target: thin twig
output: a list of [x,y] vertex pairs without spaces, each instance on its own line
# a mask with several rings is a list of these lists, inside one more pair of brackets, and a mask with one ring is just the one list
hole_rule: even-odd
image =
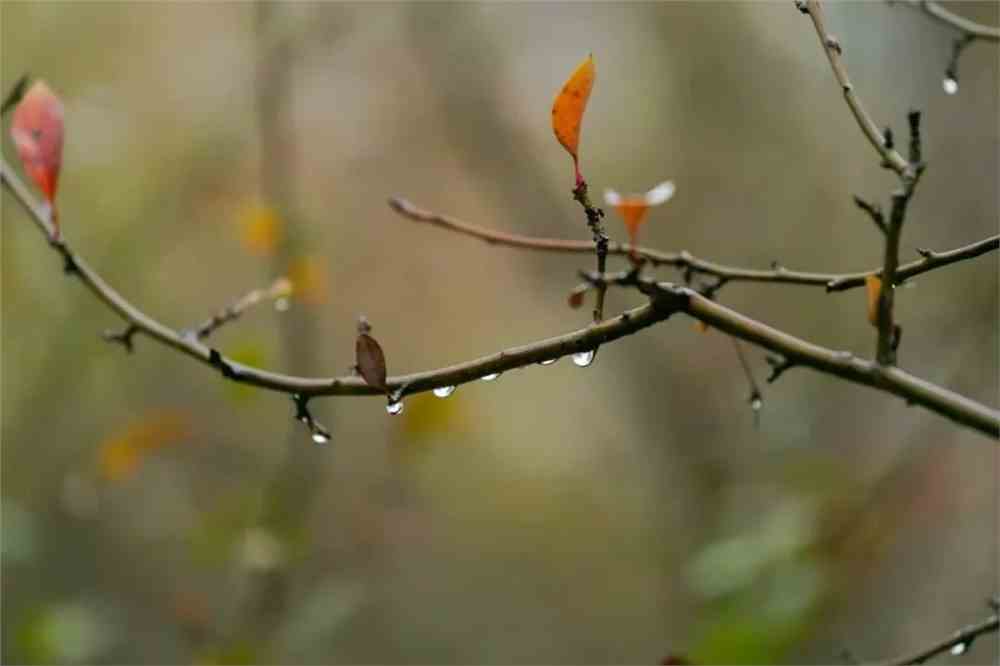
[[879,666],[908,666],[922,663],[936,656],[950,652],[957,648],[963,654],[978,637],[991,633],[997,632],[1000,627],[1000,618],[995,614],[985,620],[978,623],[961,628],[948,637],[937,641],[915,652],[882,662]]
[[[594,249],[597,259],[597,271],[603,274],[606,270],[606,261],[610,242],[601,222],[604,216],[603,210],[593,205],[589,197],[587,181],[581,180],[572,193],[575,200],[583,207],[586,217],[588,226],[592,232]],[[604,304],[606,291],[606,287],[598,287],[597,296],[593,313],[593,321],[600,322],[603,318]]]
[[797,6],[811,18],[822,47],[829,61],[834,75],[843,93],[845,100],[860,128],[869,142],[882,158],[883,166],[893,170],[901,177],[911,177],[910,164],[892,146],[866,111],[861,101],[855,93],[842,57],[843,51],[842,45],[826,28],[822,6],[819,0],[807,0]]
[[[720,264],[696,257],[685,251],[668,252],[611,241],[608,247],[608,255],[627,257],[634,254],[653,266],[664,265],[733,281],[742,281],[824,287],[828,291],[843,291],[864,286],[866,275],[881,276],[881,268],[856,273],[838,274],[795,271],[782,267],[774,267],[770,270],[751,269]],[[388,200],[390,207],[403,217],[481,240],[489,244],[534,251],[571,254],[593,254],[596,246],[590,241],[546,238],[508,233],[468,223],[453,217],[432,212],[418,207],[405,199],[394,197]],[[949,264],[971,259],[1000,248],[1000,235],[996,235],[956,249],[940,252],[921,250],[922,259],[899,266],[896,274],[897,286],[912,277]]]
[[[632,270],[630,284],[649,296],[652,302],[583,329],[445,368],[388,378],[385,386],[401,396],[471,382],[489,374],[498,373],[589,350],[631,334],[683,312],[719,330],[786,357],[797,364],[890,393],[927,408],[996,439],[1000,439],[1000,412],[894,367],[886,368],[846,353],[823,348],[760,323],[704,297],[689,288],[637,278]],[[152,319],[118,293],[64,243],[51,246],[72,259],[78,268],[74,275],[101,301],[152,339],[220,371],[227,379],[276,391],[308,397],[323,395],[384,395],[385,391],[367,384],[361,377],[309,378],[272,373],[225,358],[219,352]],[[0,178],[47,238],[52,224],[5,161],[0,160]],[[605,281],[602,275],[593,281]]]
[[924,14],[973,38],[991,42],[1000,42],[1000,28],[981,24],[956,14],[945,8],[941,3],[930,0],[892,0],[893,2],[898,1],[908,6],[921,10]]
[[269,287],[256,289],[248,293],[224,308],[195,328],[191,332],[198,340],[204,340],[220,327],[227,323],[239,318],[248,309],[260,303],[273,301],[287,297],[291,294],[292,288],[290,281],[284,276],[274,281]]

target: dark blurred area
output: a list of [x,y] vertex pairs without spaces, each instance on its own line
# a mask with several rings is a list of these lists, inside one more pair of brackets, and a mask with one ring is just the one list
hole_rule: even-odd
[[[241,387],[141,336],[132,356],[99,336],[121,322],[70,278],[12,196],[2,195],[2,659],[7,663],[657,663],[671,653],[699,663],[817,663],[886,658],[918,648],[986,615],[985,599],[998,591],[997,444],[896,398],[806,370],[792,370],[768,386],[756,428],[744,376],[729,340],[680,317],[605,347],[586,370],[566,360],[463,386],[447,399],[413,395],[395,418],[377,398],[325,398],[309,405],[333,439],[314,446],[286,395]],[[548,125],[553,95],[583,56],[594,53],[598,77],[583,124],[580,164],[592,188],[642,191],[668,178],[678,185],[674,200],[651,211],[642,242],[735,265],[853,273],[880,265],[883,240],[851,195],[887,202],[898,181],[879,162],[851,117],[808,20],[789,3],[445,4],[3,2],[0,6],[3,91],[25,72],[46,80],[65,102],[66,142],[59,198],[66,240],[139,308],[173,327],[192,326],[242,294],[288,275],[297,289],[288,307],[260,306],[217,332],[211,340],[227,355],[266,368],[313,376],[342,375],[353,362],[355,321],[366,314],[395,374],[437,368],[586,326],[590,309],[570,310],[565,299],[592,258],[530,253],[489,245],[400,218],[384,203],[391,194],[476,224],[542,237],[589,238],[582,212],[571,196],[572,168]],[[917,258],[916,248],[949,249],[996,233],[998,222],[998,60],[996,44],[975,43],[962,54],[957,95],[941,89],[955,32],[909,8],[868,1],[826,7],[856,89],[873,117],[905,141],[907,110],[922,109],[927,170],[910,207],[901,247],[904,262]],[[917,375],[995,407],[998,401],[998,261],[993,254],[920,276],[895,296],[904,334],[899,365]],[[862,289],[829,295],[814,287],[733,283],[720,292],[720,302],[807,340],[871,357],[876,344]],[[940,663],[997,663],[995,633]],[[968,18],[997,25],[997,2],[950,5]],[[611,291],[608,313],[640,304],[639,294]],[[762,350],[746,347],[758,383],[768,372]],[[3,119],[3,158],[20,168]],[[609,213],[608,231],[623,240],[621,221]]]

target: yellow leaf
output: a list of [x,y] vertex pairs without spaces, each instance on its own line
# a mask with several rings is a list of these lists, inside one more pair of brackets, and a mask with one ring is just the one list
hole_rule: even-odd
[[578,148],[582,118],[592,90],[595,78],[595,68],[592,55],[589,55],[575,70],[557,94],[552,107],[552,126],[557,139],[573,158],[575,175],[578,187],[582,180],[579,169]]
[[879,277],[872,275],[867,275],[865,279],[867,294],[867,316],[869,323],[873,326],[878,326],[878,307],[881,288],[881,281]]
[[294,296],[299,301],[314,305],[319,305],[325,303],[328,295],[327,272],[324,265],[314,256],[302,256],[293,260],[288,267],[288,277],[291,282]]
[[272,208],[262,204],[256,204],[245,209],[240,217],[241,241],[244,247],[249,253],[259,256],[269,256],[273,254],[281,241],[283,226],[282,220]]

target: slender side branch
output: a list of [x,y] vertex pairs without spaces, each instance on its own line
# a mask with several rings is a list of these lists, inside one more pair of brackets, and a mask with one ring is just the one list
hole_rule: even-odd
[[885,661],[879,666],[906,666],[923,663],[929,659],[952,651],[957,648],[961,653],[965,652],[975,639],[986,634],[997,632],[1000,627],[1000,618],[994,613],[992,616],[981,622],[959,629],[947,638],[937,641],[913,653]]
[[259,303],[273,301],[287,297],[291,294],[292,288],[290,281],[284,276],[274,281],[269,287],[256,289],[246,294],[228,306],[224,308],[195,328],[191,332],[197,339],[202,340],[208,337],[219,328],[227,323],[239,318],[244,312]]
[[842,57],[842,47],[837,39],[826,28],[822,6],[819,0],[807,0],[797,5],[811,19],[822,46],[830,63],[834,76],[841,88],[845,99],[857,123],[869,142],[882,158],[883,166],[893,170],[901,177],[910,177],[911,171],[909,162],[893,148],[891,143],[874,122],[855,93]]
[[[664,265],[729,280],[825,287],[829,291],[844,291],[863,286],[867,275],[881,276],[881,268],[856,273],[838,274],[795,271],[778,266],[768,270],[751,269],[720,264],[696,257],[687,252],[668,252],[611,241],[608,247],[608,255],[627,257],[634,254],[654,266]],[[512,234],[476,225],[420,208],[405,199],[394,197],[388,200],[390,207],[403,217],[475,238],[490,244],[528,250],[570,254],[593,254],[596,248],[592,241],[567,240]],[[974,258],[1000,248],[1000,234],[952,250],[937,252],[924,249],[919,250],[921,259],[899,266],[896,272],[896,284],[898,285],[915,276],[950,264]]]
[[991,42],[1000,42],[1000,28],[990,26],[976,22],[954,13],[944,7],[941,3],[930,0],[898,0],[909,6],[920,10],[928,16],[961,32],[966,36]]
[[[688,288],[637,278],[637,271],[630,271],[625,278],[649,297],[651,302],[586,328],[441,369],[387,378],[386,388],[399,396],[475,381],[481,377],[588,350],[629,335],[683,312],[732,336],[756,344],[801,365],[899,396],[1000,440],[1000,412],[911,375],[895,367],[886,368],[846,353],[823,348],[772,328],[729,309]],[[146,315],[120,295],[64,243],[50,244],[64,257],[72,261],[76,268],[72,274],[102,302],[147,336],[219,371],[227,379],[284,393],[297,394],[303,399],[323,395],[384,395],[385,390],[368,385],[362,377],[308,378],[274,373],[232,361],[190,336],[185,336]],[[52,223],[6,163],[0,159],[0,178],[48,238]],[[600,275],[594,282],[609,282]]]

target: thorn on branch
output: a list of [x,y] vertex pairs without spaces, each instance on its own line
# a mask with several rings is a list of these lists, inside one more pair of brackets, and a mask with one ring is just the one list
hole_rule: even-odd
[[134,324],[129,324],[121,331],[116,332],[109,329],[103,332],[102,337],[105,341],[115,343],[121,344],[130,355],[134,350],[133,339],[134,335],[139,332],[139,328]]
[[788,359],[783,357],[768,355],[765,360],[771,368],[771,373],[766,380],[769,383],[774,383],[783,373],[796,365],[795,363]]
[[869,215],[875,225],[884,234],[888,233],[882,209],[880,205],[870,203],[855,194],[853,198],[855,204],[861,209]]
[[883,133],[883,143],[884,147],[888,150],[894,149],[894,136],[891,127],[885,126]]
[[921,111],[913,109],[908,114],[908,118],[910,130],[910,139],[909,158],[910,166],[916,171],[921,171],[924,167],[922,160],[922,145],[920,127]]

